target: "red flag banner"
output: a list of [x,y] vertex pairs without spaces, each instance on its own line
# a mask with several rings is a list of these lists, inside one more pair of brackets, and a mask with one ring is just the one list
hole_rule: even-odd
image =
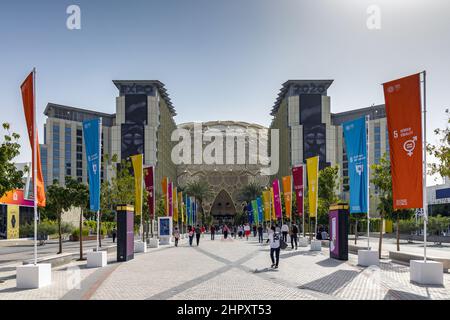
[[423,206],[423,181],[422,154],[423,150],[422,143],[421,103],[420,80],[420,73],[383,84],[386,108],[390,153],[393,197],[393,209],[420,208]]
[[293,167],[292,172],[293,177],[294,191],[296,196],[296,200],[297,212],[301,218],[302,214],[303,216],[303,196],[304,192],[303,177],[303,166],[299,166],[297,167]]
[[152,167],[146,167],[148,168],[144,168],[144,176],[145,186],[147,193],[147,200],[149,211],[149,215],[153,220],[155,216],[154,214],[155,212],[154,203],[154,168]]
[[[36,128],[34,126],[34,72],[32,72],[26,79],[21,86],[21,90],[24,110],[26,120],[30,143],[32,150],[32,173],[34,176],[35,168],[37,164],[37,174],[36,178],[37,192],[37,197],[35,194],[33,198],[37,199],[37,206],[41,207],[45,207],[46,203],[46,199],[44,185],[44,181],[42,173],[39,142]],[[36,157],[37,159],[37,163],[33,160],[35,159],[34,155],[35,149],[37,153]],[[36,149],[34,147],[36,141]]]

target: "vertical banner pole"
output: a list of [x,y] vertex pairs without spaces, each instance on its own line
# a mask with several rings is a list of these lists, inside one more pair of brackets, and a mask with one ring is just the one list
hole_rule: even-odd
[[155,190],[156,190],[155,178],[155,174],[156,166],[153,166],[152,175],[153,173],[153,188],[152,193],[153,207],[151,219],[151,232],[152,240],[154,237],[154,226],[156,207],[156,202],[155,197],[156,199],[156,194]]
[[144,164],[144,153],[142,156],[142,164],[141,168],[142,172],[141,173],[142,177],[141,182],[141,190],[140,195],[139,195],[141,200],[140,203],[140,210],[141,214],[140,221],[141,226],[140,228],[142,233],[141,237],[143,242],[145,241],[144,234],[143,215],[143,195],[143,191],[145,187],[144,180],[143,168]]
[[[291,175],[290,184],[290,198],[291,196],[290,203],[290,223],[292,229],[292,218],[293,214],[292,210],[293,206],[293,175]],[[292,168],[291,171],[292,173]]]
[[305,199],[305,191],[304,193],[305,187],[306,178],[305,180],[306,167],[304,163],[302,166],[302,178],[303,182],[302,199],[302,225],[303,237],[305,237],[305,205],[304,207]]
[[[98,177],[99,183],[98,185],[100,189],[101,164],[101,146],[102,126],[102,119],[100,116],[99,121],[99,143],[98,160],[100,165]],[[100,231],[100,208],[97,212],[97,252],[99,251]]]
[[369,140],[370,128],[370,113],[366,118],[367,122],[366,143],[366,147],[367,175],[367,250],[370,250],[370,197],[370,164],[369,160],[370,156],[369,154],[370,150],[369,146],[370,138]]
[[33,175],[33,186],[34,208],[34,265],[37,265],[37,220],[38,216],[37,211],[37,204],[38,200],[37,191],[37,165],[38,167],[37,160],[37,139],[36,116],[36,67],[33,70],[33,144],[32,148],[33,158],[33,162],[32,166],[34,166]]
[[426,184],[426,169],[427,165],[426,150],[427,143],[426,134],[426,111],[427,113],[426,106],[426,71],[423,71],[423,129],[423,206],[424,228],[424,262],[427,262],[427,226],[428,218]]
[[315,217],[315,232],[314,237],[317,237],[317,233],[318,215],[318,202],[319,184],[319,171],[320,157],[318,157],[317,162],[317,167],[316,165],[317,173],[316,178],[317,183],[316,185],[317,191],[316,189],[316,194]]

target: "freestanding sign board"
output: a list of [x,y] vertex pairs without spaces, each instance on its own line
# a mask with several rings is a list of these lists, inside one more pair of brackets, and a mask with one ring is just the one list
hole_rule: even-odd
[[172,234],[172,217],[158,217],[158,235],[160,240],[160,244],[170,244],[170,242]]
[[348,260],[348,230],[349,216],[348,205],[339,204],[330,207],[329,216],[329,224],[330,246],[330,257],[335,259],[344,260]]
[[126,261],[134,259],[134,210],[133,206],[127,205],[119,205],[117,208],[117,261]]

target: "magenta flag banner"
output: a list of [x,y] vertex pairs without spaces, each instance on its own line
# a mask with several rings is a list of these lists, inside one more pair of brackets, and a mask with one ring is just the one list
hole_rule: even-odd
[[279,180],[277,179],[275,179],[272,184],[273,184],[274,201],[275,213],[277,218],[282,218],[282,210],[280,192],[280,187]]
[[294,190],[296,197],[296,203],[298,215],[301,217],[303,214],[303,201],[304,192],[303,177],[304,173],[303,170],[303,166],[297,166],[292,169],[293,181],[294,186]]
[[147,193],[148,197],[147,198],[148,205],[150,218],[154,219],[155,208],[154,207],[154,167],[146,167],[148,168],[144,168],[144,176],[145,186]]

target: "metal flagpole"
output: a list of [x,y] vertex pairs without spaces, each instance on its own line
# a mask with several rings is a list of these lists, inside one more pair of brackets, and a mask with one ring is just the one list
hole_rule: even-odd
[[427,262],[427,226],[428,218],[426,186],[426,168],[427,164],[426,155],[426,147],[427,143],[426,134],[426,111],[427,113],[426,106],[426,71],[422,71],[423,77],[423,206],[424,228],[424,262]]
[[152,196],[153,204],[153,210],[151,220],[151,232],[152,240],[154,237],[154,224],[156,208],[156,203],[155,196],[156,198],[155,185],[155,174],[156,166],[153,166],[152,170],[153,180]]
[[[99,148],[98,155],[100,166],[99,171],[98,178],[100,181],[101,164],[101,143],[102,123],[102,119],[100,116],[99,121]],[[100,210],[98,210],[97,213],[97,237],[96,252],[100,251],[99,250],[100,232]]]
[[[141,190],[139,195],[140,197],[140,211],[141,215],[140,220],[141,227],[140,225],[142,241],[144,242],[145,241],[144,236],[143,216],[143,190],[145,187],[143,179],[141,179]],[[142,178],[143,177],[144,155],[145,154],[142,154],[142,158],[141,173],[140,172]]]
[[305,200],[304,196],[305,184],[305,168],[306,168],[305,164],[302,164],[302,182],[303,186],[302,193],[302,223],[303,237],[305,237],[305,209],[304,211],[305,205],[304,207]]
[[[293,214],[292,210],[293,206],[293,189],[292,185],[293,181],[293,177],[291,174],[290,185],[290,198],[291,196],[290,203],[290,224],[292,229],[292,218]],[[292,173],[292,170],[291,171]]]
[[33,163],[34,167],[33,172],[33,185],[34,207],[34,265],[37,265],[37,220],[38,216],[37,211],[37,203],[38,199],[37,192],[37,149],[37,139],[36,116],[36,88],[35,90],[36,84],[36,68],[33,68],[33,144],[32,148],[33,156]]
[[367,122],[366,143],[366,151],[367,153],[366,157],[367,165],[367,250],[370,250],[370,212],[369,214],[370,208],[370,171],[369,154],[370,150],[369,145],[369,137],[370,131],[369,127],[370,119],[370,113],[366,118]]
[[319,184],[319,169],[320,157],[318,157],[317,165],[316,170],[317,168],[317,174],[316,176],[317,180],[316,189],[316,194],[315,217],[315,232],[314,237],[317,237],[317,231],[318,213],[318,202]]

